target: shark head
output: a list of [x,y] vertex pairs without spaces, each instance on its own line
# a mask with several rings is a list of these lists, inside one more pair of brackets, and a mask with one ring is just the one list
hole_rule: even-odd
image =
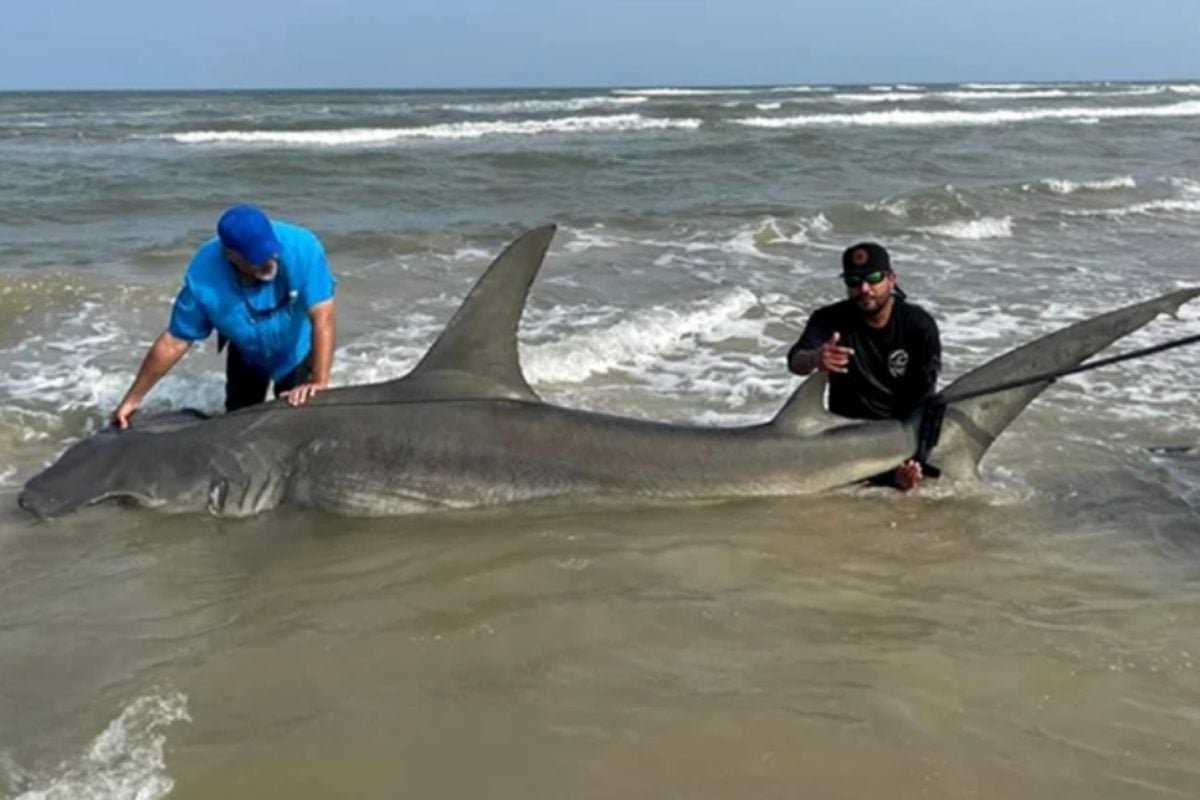
[[127,500],[140,505],[157,507],[170,505],[187,506],[201,504],[208,491],[208,483],[198,478],[202,473],[190,468],[193,459],[184,454],[164,452],[168,438],[159,436],[196,424],[205,417],[193,411],[183,411],[150,419],[124,432],[111,426],[73,445],[53,464],[27,482],[17,500],[21,507],[37,517],[52,518],[107,500]]

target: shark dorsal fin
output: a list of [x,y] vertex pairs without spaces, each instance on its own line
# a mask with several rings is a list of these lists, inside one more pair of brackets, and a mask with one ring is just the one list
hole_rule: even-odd
[[540,400],[527,383],[520,367],[517,344],[517,330],[530,287],[541,266],[556,229],[556,225],[547,225],[526,232],[509,245],[485,271],[434,344],[410,374],[380,387],[404,397],[437,398],[499,398]]
[[795,391],[775,417],[772,423],[774,427],[784,433],[800,435],[812,435],[835,426],[847,424],[847,420],[837,417],[825,409],[825,393],[828,383],[828,373],[819,371],[811,374]]

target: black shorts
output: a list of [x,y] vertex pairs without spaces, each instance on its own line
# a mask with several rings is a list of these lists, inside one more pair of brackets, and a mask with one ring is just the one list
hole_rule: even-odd
[[[244,361],[235,345],[228,343],[226,371],[225,407],[227,412],[264,402],[271,382],[270,376],[259,368],[248,364]],[[274,382],[274,395],[277,397],[301,384],[311,382],[313,374],[312,369],[312,358],[311,353],[299,365],[284,377]]]

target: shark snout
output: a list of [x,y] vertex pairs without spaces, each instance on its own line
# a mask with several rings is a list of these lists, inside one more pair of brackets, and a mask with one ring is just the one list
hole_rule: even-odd
[[26,511],[40,518],[48,518],[60,515],[72,510],[77,504],[73,503],[54,493],[35,486],[27,486],[18,497],[18,505]]

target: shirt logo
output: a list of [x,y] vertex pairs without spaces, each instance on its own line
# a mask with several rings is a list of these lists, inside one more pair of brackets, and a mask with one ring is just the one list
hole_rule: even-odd
[[888,366],[889,372],[894,378],[899,378],[905,375],[909,361],[909,354],[904,350],[895,350],[888,356]]

